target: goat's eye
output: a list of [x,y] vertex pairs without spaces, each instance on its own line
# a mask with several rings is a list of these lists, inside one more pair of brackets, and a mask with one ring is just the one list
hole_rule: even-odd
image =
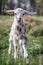
[[15,14],[16,16],[16,13]]
[[23,13],[23,15],[24,15],[24,14]]

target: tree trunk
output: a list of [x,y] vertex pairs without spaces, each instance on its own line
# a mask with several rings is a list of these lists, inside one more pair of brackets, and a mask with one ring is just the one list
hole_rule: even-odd
[[0,15],[1,13],[1,12],[2,0],[0,0]]

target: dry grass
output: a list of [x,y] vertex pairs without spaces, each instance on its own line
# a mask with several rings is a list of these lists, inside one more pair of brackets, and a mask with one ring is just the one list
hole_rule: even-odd
[[[8,41],[9,38],[8,39],[9,31],[10,31],[11,26],[13,22],[13,16],[8,16],[8,15],[7,16],[2,16],[2,15],[0,15],[0,65],[40,65],[41,64],[41,65],[43,65],[43,55],[40,56],[40,54],[38,54],[40,52],[40,49],[42,49],[43,52],[43,46],[42,45],[43,45],[43,36],[42,37],[37,37],[36,38],[32,36],[30,37],[28,36],[28,41],[27,42],[28,42],[27,48],[28,48],[28,54],[29,54],[29,58],[28,58],[28,64],[26,64],[26,62],[25,62],[23,57],[21,57],[15,62],[15,60],[13,59],[12,55],[11,58],[8,58],[8,46],[9,46],[9,42]],[[39,20],[40,18],[35,17],[35,19],[32,17],[26,15],[24,17],[25,18],[25,22],[29,24],[27,24],[27,28],[29,30],[27,34],[29,33],[29,31],[33,32],[32,31],[37,30],[37,29],[43,29],[43,24],[42,24],[43,22]],[[31,20],[31,18],[33,19]],[[41,23],[39,24],[39,22]],[[29,29],[29,27],[31,28]],[[40,64],[39,64],[40,61]],[[28,19],[28,20],[27,20]],[[30,19],[30,20],[29,19]],[[33,30],[32,30],[33,29]],[[32,30],[32,31],[31,30]],[[41,48],[42,47],[42,48]],[[21,58],[22,58],[22,59]]]

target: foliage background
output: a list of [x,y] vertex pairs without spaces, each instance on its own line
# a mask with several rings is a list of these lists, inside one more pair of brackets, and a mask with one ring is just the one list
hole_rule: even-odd
[[[12,54],[11,56],[8,56],[9,41],[8,40],[9,39],[9,32],[10,32],[11,26],[13,22],[13,15],[6,15],[4,14],[4,15],[1,15],[3,10],[5,8],[3,7],[7,3],[7,0],[0,0],[0,65],[43,65],[43,0],[37,0],[36,4],[37,6],[36,6],[36,11],[37,11],[38,15],[35,15],[35,16],[28,16],[28,15],[24,15],[23,19],[24,18],[27,27],[27,38],[28,38],[28,41],[27,41],[27,50],[28,50],[28,55],[30,56],[28,58],[27,60],[24,59],[23,56],[20,56],[20,54],[19,54],[19,58],[15,61],[13,57],[13,53]],[[36,0],[30,0],[32,4],[32,7],[35,7],[33,6],[33,1],[36,1]],[[21,2],[22,0],[18,1]],[[2,5],[2,4],[4,4]],[[2,8],[1,7],[2,7]],[[2,9],[3,8],[3,9]],[[13,52],[13,51],[12,52]]]

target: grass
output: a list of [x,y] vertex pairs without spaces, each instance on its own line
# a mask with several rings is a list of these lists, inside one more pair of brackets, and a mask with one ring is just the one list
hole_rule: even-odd
[[[9,42],[8,42],[8,39],[9,39],[9,32],[10,32],[11,25],[13,21],[13,16],[9,16],[8,14],[7,16],[0,15],[0,65],[43,65],[43,36],[42,36],[41,35],[39,36],[37,35],[37,37],[35,37],[35,35],[34,36],[33,35],[31,35],[30,30],[31,32],[36,34],[36,32],[34,32],[34,30],[31,31],[31,29],[33,29],[35,26],[33,25],[33,28],[30,29],[29,28],[27,28],[27,33],[29,34],[27,36],[28,37],[28,41],[27,42],[29,43],[27,44],[27,50],[28,50],[29,57],[26,63],[26,60],[22,56],[19,55],[20,57],[15,61],[13,57],[13,54],[11,56],[8,56],[8,47],[9,47]],[[40,20],[40,24],[36,24],[36,19],[37,19],[37,22],[39,23],[39,19],[40,19],[40,17],[36,17],[36,19],[34,21],[36,26],[37,26],[37,29],[40,24],[42,24]],[[38,32],[39,33],[40,31]],[[30,36],[29,33],[30,33]],[[41,28],[42,29],[42,28]],[[36,31],[36,30],[35,30]],[[38,31],[38,30],[37,30]]]

